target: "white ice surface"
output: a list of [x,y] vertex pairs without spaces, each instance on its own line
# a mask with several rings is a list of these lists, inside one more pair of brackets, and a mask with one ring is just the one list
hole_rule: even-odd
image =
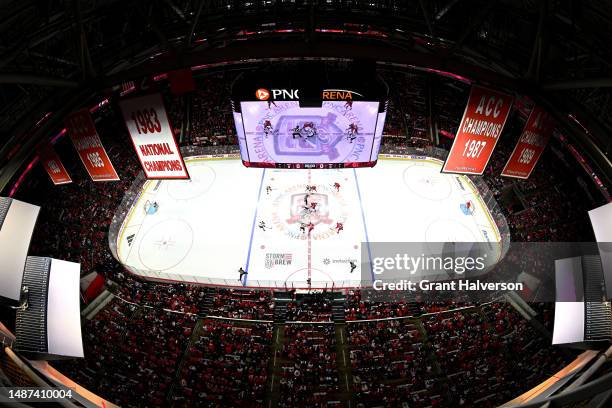
[[[159,279],[228,285],[267,286],[306,286],[306,278],[311,278],[313,287],[354,286],[360,279],[359,268],[350,274],[349,260],[359,263],[362,242],[485,241],[499,241],[498,232],[481,200],[467,177],[440,173],[442,162],[432,159],[381,159],[374,168],[331,170],[298,170],[245,168],[238,159],[189,158],[186,163],[193,181],[173,180],[147,182],[139,199],[124,222],[118,243],[120,259],[132,272]],[[315,227],[310,236],[299,231],[300,222],[309,221],[301,210],[306,184],[317,186],[317,195],[310,198],[320,202],[318,212],[310,217]],[[157,213],[144,216],[144,206],[147,201],[160,203]],[[473,214],[467,215],[460,209],[467,201],[471,201]],[[242,267],[248,271],[248,277],[239,282],[237,269]],[[337,234],[334,228],[337,222],[344,223],[344,230]],[[262,220],[268,226],[265,231],[257,226]],[[332,187],[336,181],[341,185],[339,193]],[[273,189],[268,195],[267,185]]]

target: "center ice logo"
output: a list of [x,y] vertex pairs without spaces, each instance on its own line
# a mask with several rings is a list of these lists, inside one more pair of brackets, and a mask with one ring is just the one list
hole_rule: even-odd
[[[300,193],[291,195],[290,219],[287,219],[287,224],[294,224],[300,222],[311,223],[315,225],[320,223],[331,224],[332,220],[329,216],[329,200],[327,194],[315,193],[310,194],[304,193]],[[317,203],[313,209],[312,205],[313,203]]]

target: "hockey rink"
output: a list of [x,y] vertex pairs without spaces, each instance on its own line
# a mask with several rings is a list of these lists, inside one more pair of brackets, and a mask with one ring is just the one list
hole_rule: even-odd
[[[146,182],[139,197],[125,217],[118,235],[117,249],[119,260],[135,274],[156,279],[224,285],[271,287],[306,287],[309,278],[313,288],[357,286],[360,282],[361,246],[371,242],[480,242],[501,240],[497,228],[474,186],[467,177],[440,173],[442,162],[431,158],[381,158],[374,168],[322,170],[301,170],[245,168],[237,158],[190,157],[186,162],[192,180],[151,180]],[[238,271],[241,267],[249,273],[240,280]],[[306,198],[306,186],[317,187]],[[351,260],[358,266],[351,273]],[[338,223],[342,224],[344,230],[337,231]],[[156,210],[151,203],[159,204]]]

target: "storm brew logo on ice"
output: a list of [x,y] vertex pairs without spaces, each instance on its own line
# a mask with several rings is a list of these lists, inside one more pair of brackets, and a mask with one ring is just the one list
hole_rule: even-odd
[[290,266],[292,263],[292,253],[267,253],[265,260],[265,268],[270,269],[276,266]]

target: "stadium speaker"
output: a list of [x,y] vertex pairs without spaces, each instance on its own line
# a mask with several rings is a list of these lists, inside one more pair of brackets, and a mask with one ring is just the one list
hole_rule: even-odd
[[556,297],[553,336],[553,344],[570,346],[581,349],[595,347],[601,347],[601,343],[612,343],[612,310],[609,302],[604,302],[603,277],[600,257],[596,255],[586,255],[582,256],[555,260],[555,277]]
[[80,264],[44,257],[37,257],[29,256],[26,261],[23,279],[23,284],[26,289],[25,302],[18,308],[16,316],[16,337],[15,348],[26,356],[32,358],[48,360],[62,358],[84,357],[83,351],[80,316],[80,295],[79,291],[80,275]]
[[22,295],[22,283],[25,265],[31,239],[40,209],[40,207],[9,198],[0,197],[0,299],[10,304],[18,303]]

